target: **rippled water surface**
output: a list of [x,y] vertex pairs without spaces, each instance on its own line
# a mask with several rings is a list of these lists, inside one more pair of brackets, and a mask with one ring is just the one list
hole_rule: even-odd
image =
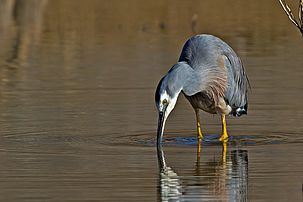
[[[24,1],[0,0],[0,201],[221,201],[303,201],[303,171],[303,79],[303,39],[287,18],[276,1],[218,1],[143,1],[135,0],[120,1],[74,0],[30,0]],[[228,117],[228,131],[233,138],[225,145],[217,141],[221,129],[219,116],[201,113],[202,127],[206,136],[199,149],[197,146],[194,111],[182,95],[167,122],[163,147],[157,151],[155,147],[157,116],[154,100],[155,87],[162,76],[176,61],[184,41],[195,33],[210,33],[218,36],[231,45],[242,58],[249,76],[252,89],[250,94],[248,115],[240,118]],[[163,172],[159,173],[159,165],[165,165]]]

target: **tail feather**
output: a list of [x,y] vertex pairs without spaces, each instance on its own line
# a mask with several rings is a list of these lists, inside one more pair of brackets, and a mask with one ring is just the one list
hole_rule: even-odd
[[247,114],[248,106],[248,104],[245,104],[245,105],[234,110],[233,113],[234,116],[239,117],[244,114]]

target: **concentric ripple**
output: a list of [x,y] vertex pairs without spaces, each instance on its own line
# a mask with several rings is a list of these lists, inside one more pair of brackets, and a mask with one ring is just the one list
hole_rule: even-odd
[[[10,144],[14,148],[21,148],[31,151],[37,146],[41,147],[45,146],[54,147],[61,147],[66,148],[66,146],[75,148],[87,145],[91,147],[97,148],[101,145],[116,146],[114,145],[133,146],[154,146],[156,143],[156,131],[140,132],[136,132],[121,134],[117,133],[109,134],[67,134],[63,134],[58,131],[47,132],[35,132],[23,134],[6,135],[2,139],[2,144],[7,145],[2,150],[12,150],[7,148]],[[303,143],[303,135],[295,133],[292,134],[272,133],[266,134],[255,134],[251,135],[243,134],[230,135],[229,144],[245,145],[250,146],[255,146],[277,144],[282,144]],[[184,146],[197,146],[197,140],[195,131],[169,131],[164,134],[163,141],[163,145]],[[220,145],[219,134],[206,134],[203,139],[202,144],[205,145]]]
[[[271,133],[266,134],[260,134],[246,135],[244,134],[230,135],[229,143],[233,144],[247,145],[251,146],[256,145],[281,144],[299,143],[303,143],[303,135],[299,134],[293,134]],[[179,131],[175,132],[167,132],[163,138],[163,142],[165,145],[186,146],[197,145],[197,140],[196,135],[194,131]],[[115,144],[121,144],[142,145],[153,146],[156,142],[156,132],[148,132],[126,136],[121,136],[115,140]],[[202,144],[207,145],[213,145],[222,144],[219,140],[219,134],[206,134],[203,139]]]

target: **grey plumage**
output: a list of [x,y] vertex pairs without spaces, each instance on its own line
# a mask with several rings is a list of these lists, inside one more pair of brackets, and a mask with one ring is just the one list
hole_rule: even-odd
[[[249,86],[249,82],[242,63],[240,59],[232,49],[230,46],[218,38],[210,35],[200,35],[193,37],[186,42],[181,53],[179,60],[179,62],[185,62],[194,69],[196,78],[190,83],[184,86],[183,92],[189,100],[194,102],[196,98],[189,98],[198,93],[197,96],[201,96],[205,101],[205,97],[214,101],[214,105],[218,104],[219,97],[223,97],[227,104],[232,108],[234,113],[239,108],[247,106],[247,93]],[[212,110],[213,114],[217,112]]]
[[232,114],[239,117],[243,114],[247,114],[249,82],[243,65],[240,59],[230,46],[220,39],[211,35],[198,35],[189,39],[184,45],[178,61],[159,82],[155,95],[155,99],[159,114],[158,136],[161,140],[166,119],[175,106],[178,96],[182,92],[192,105],[196,112],[199,137],[202,137],[199,120],[198,110],[201,109],[209,113],[215,114],[217,113],[222,115],[223,134],[220,139],[223,139],[227,137],[225,118],[224,116],[228,114]]

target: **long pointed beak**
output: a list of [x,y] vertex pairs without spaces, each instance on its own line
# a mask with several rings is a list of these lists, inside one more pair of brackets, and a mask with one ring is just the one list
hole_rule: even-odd
[[164,130],[165,120],[165,109],[163,112],[159,112],[158,126],[157,133],[157,146],[159,147],[162,141],[163,134]]
[[160,145],[159,143],[157,146],[157,154],[159,167],[161,172],[164,170],[165,170],[166,166],[166,163],[163,150],[162,147],[161,143]]

